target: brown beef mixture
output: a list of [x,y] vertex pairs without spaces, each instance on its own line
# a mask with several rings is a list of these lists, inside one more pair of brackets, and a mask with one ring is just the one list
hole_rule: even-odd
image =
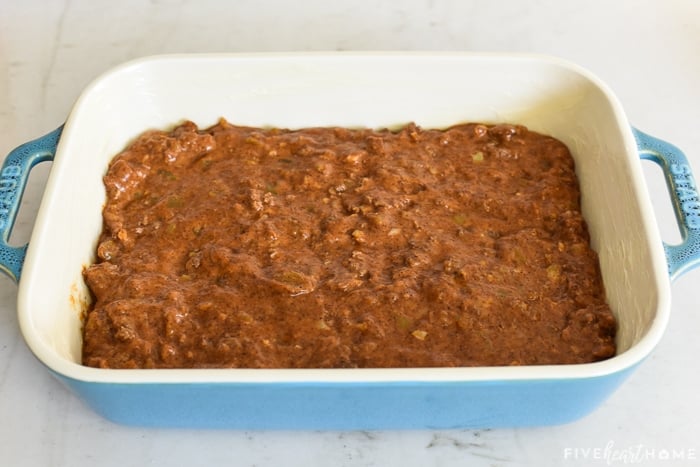
[[422,129],[411,124],[397,132],[315,127],[296,131],[242,127],[223,122],[202,131],[189,121],[169,132],[147,131],[112,161],[104,180],[107,192],[103,231],[97,250],[97,260],[84,274],[95,300],[85,319],[83,363],[93,367],[128,368],[248,367],[253,368],[396,367],[516,365],[592,362],[614,356],[616,323],[605,299],[596,253],[589,246],[588,230],[579,209],[579,190],[570,153],[560,141],[511,125],[461,124],[442,131]]

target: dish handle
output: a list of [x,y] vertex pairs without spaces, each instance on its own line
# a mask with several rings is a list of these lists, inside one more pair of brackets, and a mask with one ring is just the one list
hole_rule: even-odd
[[682,151],[674,145],[651,136],[633,127],[633,132],[636,140],[640,157],[653,162],[660,166],[664,174],[682,237],[681,243],[677,245],[671,245],[664,242],[664,248],[667,259],[670,278],[674,280],[690,270],[700,265],[700,198],[698,194],[698,187],[693,176],[688,160]]
[[41,162],[53,160],[63,127],[63,126],[41,137],[21,145],[9,153],[3,163],[0,172],[0,271],[12,278],[15,282],[19,281],[22,267],[26,252],[27,244],[17,247],[9,245],[8,241],[14,225],[24,191],[32,168]]

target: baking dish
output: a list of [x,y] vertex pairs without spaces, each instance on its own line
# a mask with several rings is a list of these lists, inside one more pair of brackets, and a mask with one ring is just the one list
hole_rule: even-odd
[[[670,310],[670,280],[700,264],[700,202],[688,162],[678,149],[630,127],[621,106],[609,89],[588,71],[560,59],[539,56],[455,53],[313,53],[305,54],[245,54],[160,56],[131,61],[101,76],[83,91],[64,125],[48,135],[19,147],[6,158],[0,176],[0,225],[3,242],[0,259],[4,271],[19,282],[18,311],[21,330],[29,347],[47,369],[95,410],[112,421],[133,425],[257,429],[361,429],[491,427],[559,424],[575,420],[592,411],[648,356],[664,332]],[[591,234],[592,245],[599,255],[608,299],[618,320],[618,356],[591,364],[505,367],[394,369],[322,369],[106,370],[80,366],[81,314],[90,299],[80,272],[92,259],[102,225],[101,210],[105,196],[101,178],[111,158],[145,129],[170,127],[186,118],[206,127],[223,117],[236,124],[298,128],[310,126],[393,127],[413,121],[424,127],[441,127],[468,121],[517,123],[558,138],[568,145],[575,159],[582,192],[582,206]],[[656,161],[665,171],[684,241],[679,245],[665,245],[660,238],[641,168],[640,157]],[[54,160],[28,247],[12,248],[7,241],[30,169],[43,160]]]

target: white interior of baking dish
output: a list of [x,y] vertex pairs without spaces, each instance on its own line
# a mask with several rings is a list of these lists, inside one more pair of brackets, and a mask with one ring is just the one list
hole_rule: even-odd
[[[610,373],[634,364],[648,354],[663,333],[669,310],[669,282],[661,244],[630,128],[620,105],[603,84],[588,72],[565,62],[547,57],[458,54],[342,54],[210,55],[153,57],[128,63],[100,77],[83,92],[66,123],[27,254],[18,297],[21,328],[31,349],[48,367],[67,376],[92,381],[163,381],[310,380],[492,379],[586,377]],[[187,118],[204,127],[215,123],[221,116],[236,124],[298,128],[307,126],[394,127],[413,121],[424,127],[443,127],[466,121],[519,123],[565,141],[574,155],[581,185],[583,210],[600,260],[609,301],[619,321],[618,357],[595,364],[505,368],[370,370],[99,370],[80,366],[81,315],[89,296],[81,277],[82,268],[91,262],[102,223],[101,214],[104,192],[101,178],[110,159],[145,129],[168,128]]]

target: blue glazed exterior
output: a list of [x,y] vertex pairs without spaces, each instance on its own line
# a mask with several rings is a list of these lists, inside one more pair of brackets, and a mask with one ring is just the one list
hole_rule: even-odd
[[91,407],[107,419],[121,424],[141,426],[243,429],[299,429],[348,430],[482,428],[553,425],[571,422],[588,414],[613,392],[634,369],[636,365],[619,372],[594,378],[509,381],[326,383],[113,384],[76,381],[61,375],[55,375],[76,393]]
[[19,281],[26,251],[27,245],[16,247],[10,246],[8,242],[20,205],[22,195],[32,168],[41,162],[53,160],[63,127],[57,129],[35,140],[26,143],[11,151],[4,161],[0,173],[0,270],[17,282]]

